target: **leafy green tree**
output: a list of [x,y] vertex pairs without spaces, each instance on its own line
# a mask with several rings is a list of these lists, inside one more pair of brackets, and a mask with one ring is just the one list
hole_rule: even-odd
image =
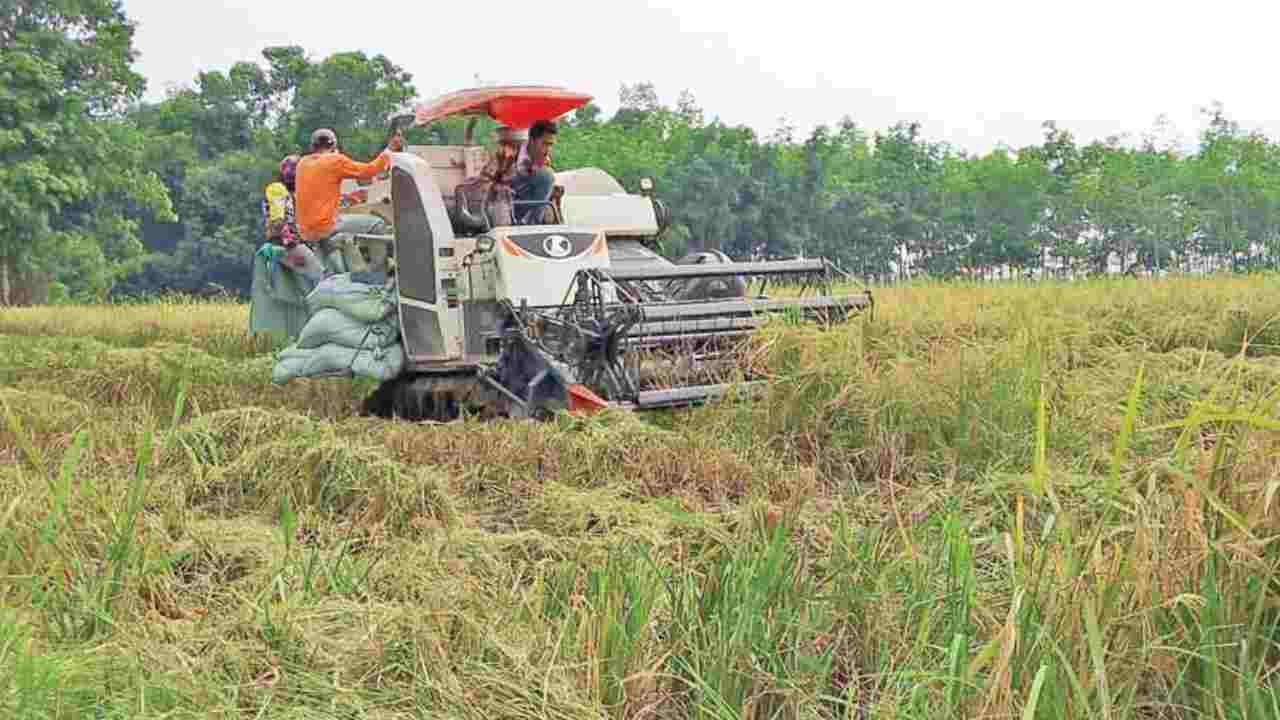
[[1276,146],[1259,133],[1247,133],[1227,117],[1220,105],[1205,110],[1209,122],[1201,137],[1200,151],[1188,161],[1189,195],[1200,214],[1199,237],[1194,250],[1197,255],[1211,259],[1213,266],[1241,270],[1274,260],[1279,218],[1277,214],[1277,180],[1280,176]]
[[1045,137],[1041,145],[1023,148],[1020,152],[1020,160],[1039,165],[1044,175],[1043,208],[1035,228],[1035,239],[1044,262],[1051,261],[1063,272],[1070,272],[1085,257],[1081,238],[1087,227],[1084,209],[1075,188],[1083,169],[1081,156],[1073,137],[1068,131],[1058,128],[1053,121],[1044,122]]
[[191,293],[226,291],[247,295],[250,282],[248,267],[254,251],[263,240],[259,204],[263,186],[274,170],[275,160],[250,151],[228,152],[213,162],[193,165],[184,180],[184,193],[177,207],[182,222],[177,226],[168,251],[155,253],[145,270],[132,278],[128,289],[134,291],[162,288]]
[[[876,133],[865,131],[848,115],[803,137],[784,119],[769,137],[713,119],[686,89],[671,108],[661,103],[653,83],[639,82],[620,87],[618,112],[607,118],[593,102],[564,119],[554,161],[556,168],[601,167],[634,192],[641,177],[651,177],[674,216],[663,250],[674,260],[691,250],[718,248],[735,257],[821,255],[868,280],[921,272],[937,276],[1002,277],[1035,268],[1104,271],[1118,260],[1123,271],[1192,269],[1201,259],[1240,270],[1273,265],[1280,260],[1280,147],[1259,133],[1245,133],[1216,106],[1198,149],[1190,154],[1150,138],[1137,147],[1116,138],[1084,145],[1049,121],[1040,144],[971,155],[925,138],[920,124],[899,123]],[[413,97],[412,77],[386,58],[345,51],[313,63],[298,46],[264,48],[261,61],[198,73],[193,84],[152,105],[136,107],[129,117],[146,135],[136,149],[139,164],[163,181],[179,217],[139,205],[124,216],[136,222],[148,248],[147,267],[123,286],[130,291],[172,287],[196,291],[215,285],[243,293],[247,286],[246,259],[259,241],[257,214],[261,191],[282,154],[301,151],[314,127],[334,127],[351,155],[367,159],[385,143],[385,118]],[[93,266],[92,248],[133,263],[101,267],[136,267],[140,259],[128,243],[129,229],[95,213],[79,215],[100,242],[65,242],[64,268]],[[452,118],[409,132],[409,143],[461,144],[469,119]],[[110,276],[66,269],[63,277],[78,288],[109,284]],[[486,119],[476,124],[474,140],[488,143],[494,123]]]
[[569,127],[578,128],[589,128],[597,126],[600,122],[601,108],[594,101],[590,101],[585,104],[573,112],[571,116],[565,120],[564,124]]
[[[407,104],[415,93],[410,75],[383,56],[369,57],[359,52],[338,53],[313,64],[297,45],[264,48],[260,64],[240,62],[225,71],[199,72],[192,87],[180,89],[158,103],[134,106],[130,115],[149,135],[147,163],[163,179],[177,212],[163,217],[143,213],[141,218],[148,251],[145,268],[131,275],[120,289],[129,294],[166,288],[197,292],[215,288],[246,294],[249,282],[248,259],[261,241],[259,210],[263,187],[273,178],[277,164],[284,154],[304,152],[312,130],[327,126],[336,129],[346,153],[365,160],[386,144],[386,116]],[[409,142],[437,141],[460,142],[463,124],[455,121],[436,137],[420,131],[409,134]]]
[[877,179],[877,194],[887,213],[880,241],[892,246],[896,257],[905,259],[911,256],[928,256],[933,248],[938,248],[940,204],[937,186],[940,181],[946,147],[922,140],[919,123],[898,123],[875,137],[874,173]]
[[317,128],[328,127],[335,130],[346,153],[364,161],[382,149],[387,139],[387,118],[392,112],[401,108],[416,94],[410,74],[381,54],[369,57],[362,51],[335,53],[306,70],[294,96],[291,117],[293,127],[292,140],[296,147],[305,148],[309,143],[311,133]]
[[144,137],[135,125],[122,117],[121,109],[144,91],[144,79],[133,71],[133,28],[118,2],[67,3],[48,0],[7,3],[0,12],[0,159],[0,301],[10,302],[14,275],[36,272],[52,274],[58,289],[71,285],[80,297],[102,297],[118,277],[136,268],[145,250],[138,237],[138,213],[148,211],[167,217],[172,211],[165,189],[157,175],[146,167]]

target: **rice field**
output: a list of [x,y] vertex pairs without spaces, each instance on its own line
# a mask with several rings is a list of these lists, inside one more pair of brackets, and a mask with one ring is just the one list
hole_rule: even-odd
[[354,416],[370,383],[336,379],[271,386],[272,344],[246,338],[247,305],[174,299],[131,305],[0,309],[0,710],[2,718],[328,718],[383,720],[418,718],[1280,718],[1280,556],[1273,543],[1280,526],[1280,277],[1252,276],[1025,285],[926,285],[877,289],[875,313],[833,333],[785,325],[759,333],[756,359],[775,379],[756,404],[720,404],[660,415],[414,425]]

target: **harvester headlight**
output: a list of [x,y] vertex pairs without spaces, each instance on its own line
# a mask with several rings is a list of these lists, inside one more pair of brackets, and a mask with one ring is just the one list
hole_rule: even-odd
[[487,253],[493,250],[495,243],[494,237],[487,235],[482,235],[477,237],[475,247],[477,252],[483,253]]
[[652,178],[646,177],[640,178],[639,185],[642,193],[647,193],[653,191],[653,182]]

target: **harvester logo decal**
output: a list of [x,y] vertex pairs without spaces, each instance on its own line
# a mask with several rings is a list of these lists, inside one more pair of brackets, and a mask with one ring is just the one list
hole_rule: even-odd
[[563,235],[556,234],[547,236],[543,241],[543,249],[549,257],[556,258],[562,258],[568,256],[573,250],[573,245],[568,238]]
[[503,239],[502,245],[509,254],[558,261],[562,261],[581,256],[592,250],[598,239],[595,233],[576,232],[542,233],[535,232],[514,234]]

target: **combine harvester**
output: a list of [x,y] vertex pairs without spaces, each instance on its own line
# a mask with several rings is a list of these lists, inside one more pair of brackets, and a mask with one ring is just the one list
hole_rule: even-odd
[[[486,151],[470,137],[478,116],[488,116],[508,130],[524,130],[541,118],[554,119],[590,101],[591,96],[552,86],[512,86],[473,89],[447,94],[391,119],[393,132],[457,115],[473,115],[462,146],[409,146],[394,155],[388,177],[359,190],[362,202],[344,211],[379,214],[387,223],[388,234],[358,236],[376,270],[394,275],[405,364],[400,375],[383,383],[363,404],[366,414],[409,419],[452,420],[464,411],[507,417],[543,417],[558,409],[585,413],[609,406],[640,410],[690,405],[724,395],[740,381],[753,385],[734,349],[769,316],[783,314],[829,323],[840,322],[873,304],[870,290],[842,298],[829,295],[837,270],[824,259],[736,263],[718,251],[694,253],[673,264],[657,252],[659,237],[670,224],[670,214],[645,179],[640,194],[629,194],[613,177],[594,167],[556,173],[563,197],[548,204],[556,222],[537,225],[501,225],[490,209],[470,203],[458,187],[482,168]],[[780,299],[748,294],[748,282],[781,277],[802,278],[801,296]],[[803,297],[809,285],[822,289],[821,296]]]

